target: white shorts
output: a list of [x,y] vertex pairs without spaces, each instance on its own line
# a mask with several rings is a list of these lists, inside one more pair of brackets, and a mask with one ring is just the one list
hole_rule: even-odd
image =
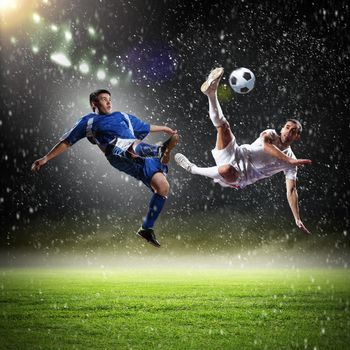
[[236,160],[236,155],[240,150],[235,138],[223,149],[219,150],[216,148],[211,151],[214,159],[217,166],[220,166],[228,164],[234,167],[236,171],[238,171],[240,175],[238,179],[234,182],[228,182],[221,180],[213,180],[221,185],[221,186],[226,187],[240,188],[240,182],[242,178],[242,172]]
[[235,154],[238,148],[238,146],[235,139],[234,139],[224,149],[220,150],[216,148],[211,151],[217,166],[221,166],[227,164],[231,164],[232,160],[235,160]]

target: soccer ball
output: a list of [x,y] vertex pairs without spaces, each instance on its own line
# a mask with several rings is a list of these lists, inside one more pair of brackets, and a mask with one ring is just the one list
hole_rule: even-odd
[[231,73],[229,79],[229,83],[232,89],[236,92],[240,94],[245,94],[251,91],[254,87],[255,81],[255,77],[253,73],[253,72],[246,68],[241,67],[235,70]]

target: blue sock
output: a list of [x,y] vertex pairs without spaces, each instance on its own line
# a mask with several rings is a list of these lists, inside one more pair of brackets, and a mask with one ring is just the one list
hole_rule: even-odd
[[149,204],[149,210],[142,226],[146,229],[151,228],[153,228],[154,224],[162,210],[166,200],[166,197],[161,196],[156,193],[154,193]]
[[134,148],[134,151],[138,156],[143,157],[158,157],[159,153],[159,146],[156,146],[141,142]]

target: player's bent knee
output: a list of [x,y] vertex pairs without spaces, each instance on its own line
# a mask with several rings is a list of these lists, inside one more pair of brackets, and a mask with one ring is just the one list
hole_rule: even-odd
[[235,181],[238,177],[239,174],[238,173],[236,169],[232,166],[228,164],[227,164],[219,167],[219,174],[227,181],[231,181],[229,182]]
[[227,120],[225,118],[225,121],[220,125],[216,127],[218,131],[225,132],[230,131],[230,126]]
[[159,194],[161,196],[166,197],[168,195],[170,188],[170,187],[168,183],[165,183],[160,186],[155,190],[157,194]]
[[151,183],[151,185],[154,191],[158,194],[165,197],[168,195],[170,188],[170,186],[165,176],[161,173],[156,173],[153,177]]

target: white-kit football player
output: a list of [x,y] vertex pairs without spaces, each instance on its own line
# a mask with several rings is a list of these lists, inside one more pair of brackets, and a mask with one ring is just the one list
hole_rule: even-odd
[[207,79],[201,86],[201,91],[208,97],[209,105],[209,116],[217,131],[216,147],[211,151],[217,166],[210,167],[198,167],[187,159],[183,154],[179,153],[175,155],[175,159],[178,164],[187,171],[193,174],[205,176],[213,179],[223,187],[243,188],[259,180],[266,178],[283,171],[286,177],[287,199],[295,220],[296,226],[305,233],[310,234],[309,230],[305,227],[301,220],[299,210],[297,189],[296,185],[297,173],[297,167],[311,163],[311,160],[305,159],[296,159],[296,158],[290,146],[293,142],[299,140],[302,132],[302,126],[300,122],[294,119],[288,119],[283,126],[279,135],[275,130],[271,129],[266,130],[261,133],[258,139],[251,144],[238,145],[229,124],[224,116],[217,97],[217,89],[221,78],[224,72],[224,68],[217,68],[211,71]]

